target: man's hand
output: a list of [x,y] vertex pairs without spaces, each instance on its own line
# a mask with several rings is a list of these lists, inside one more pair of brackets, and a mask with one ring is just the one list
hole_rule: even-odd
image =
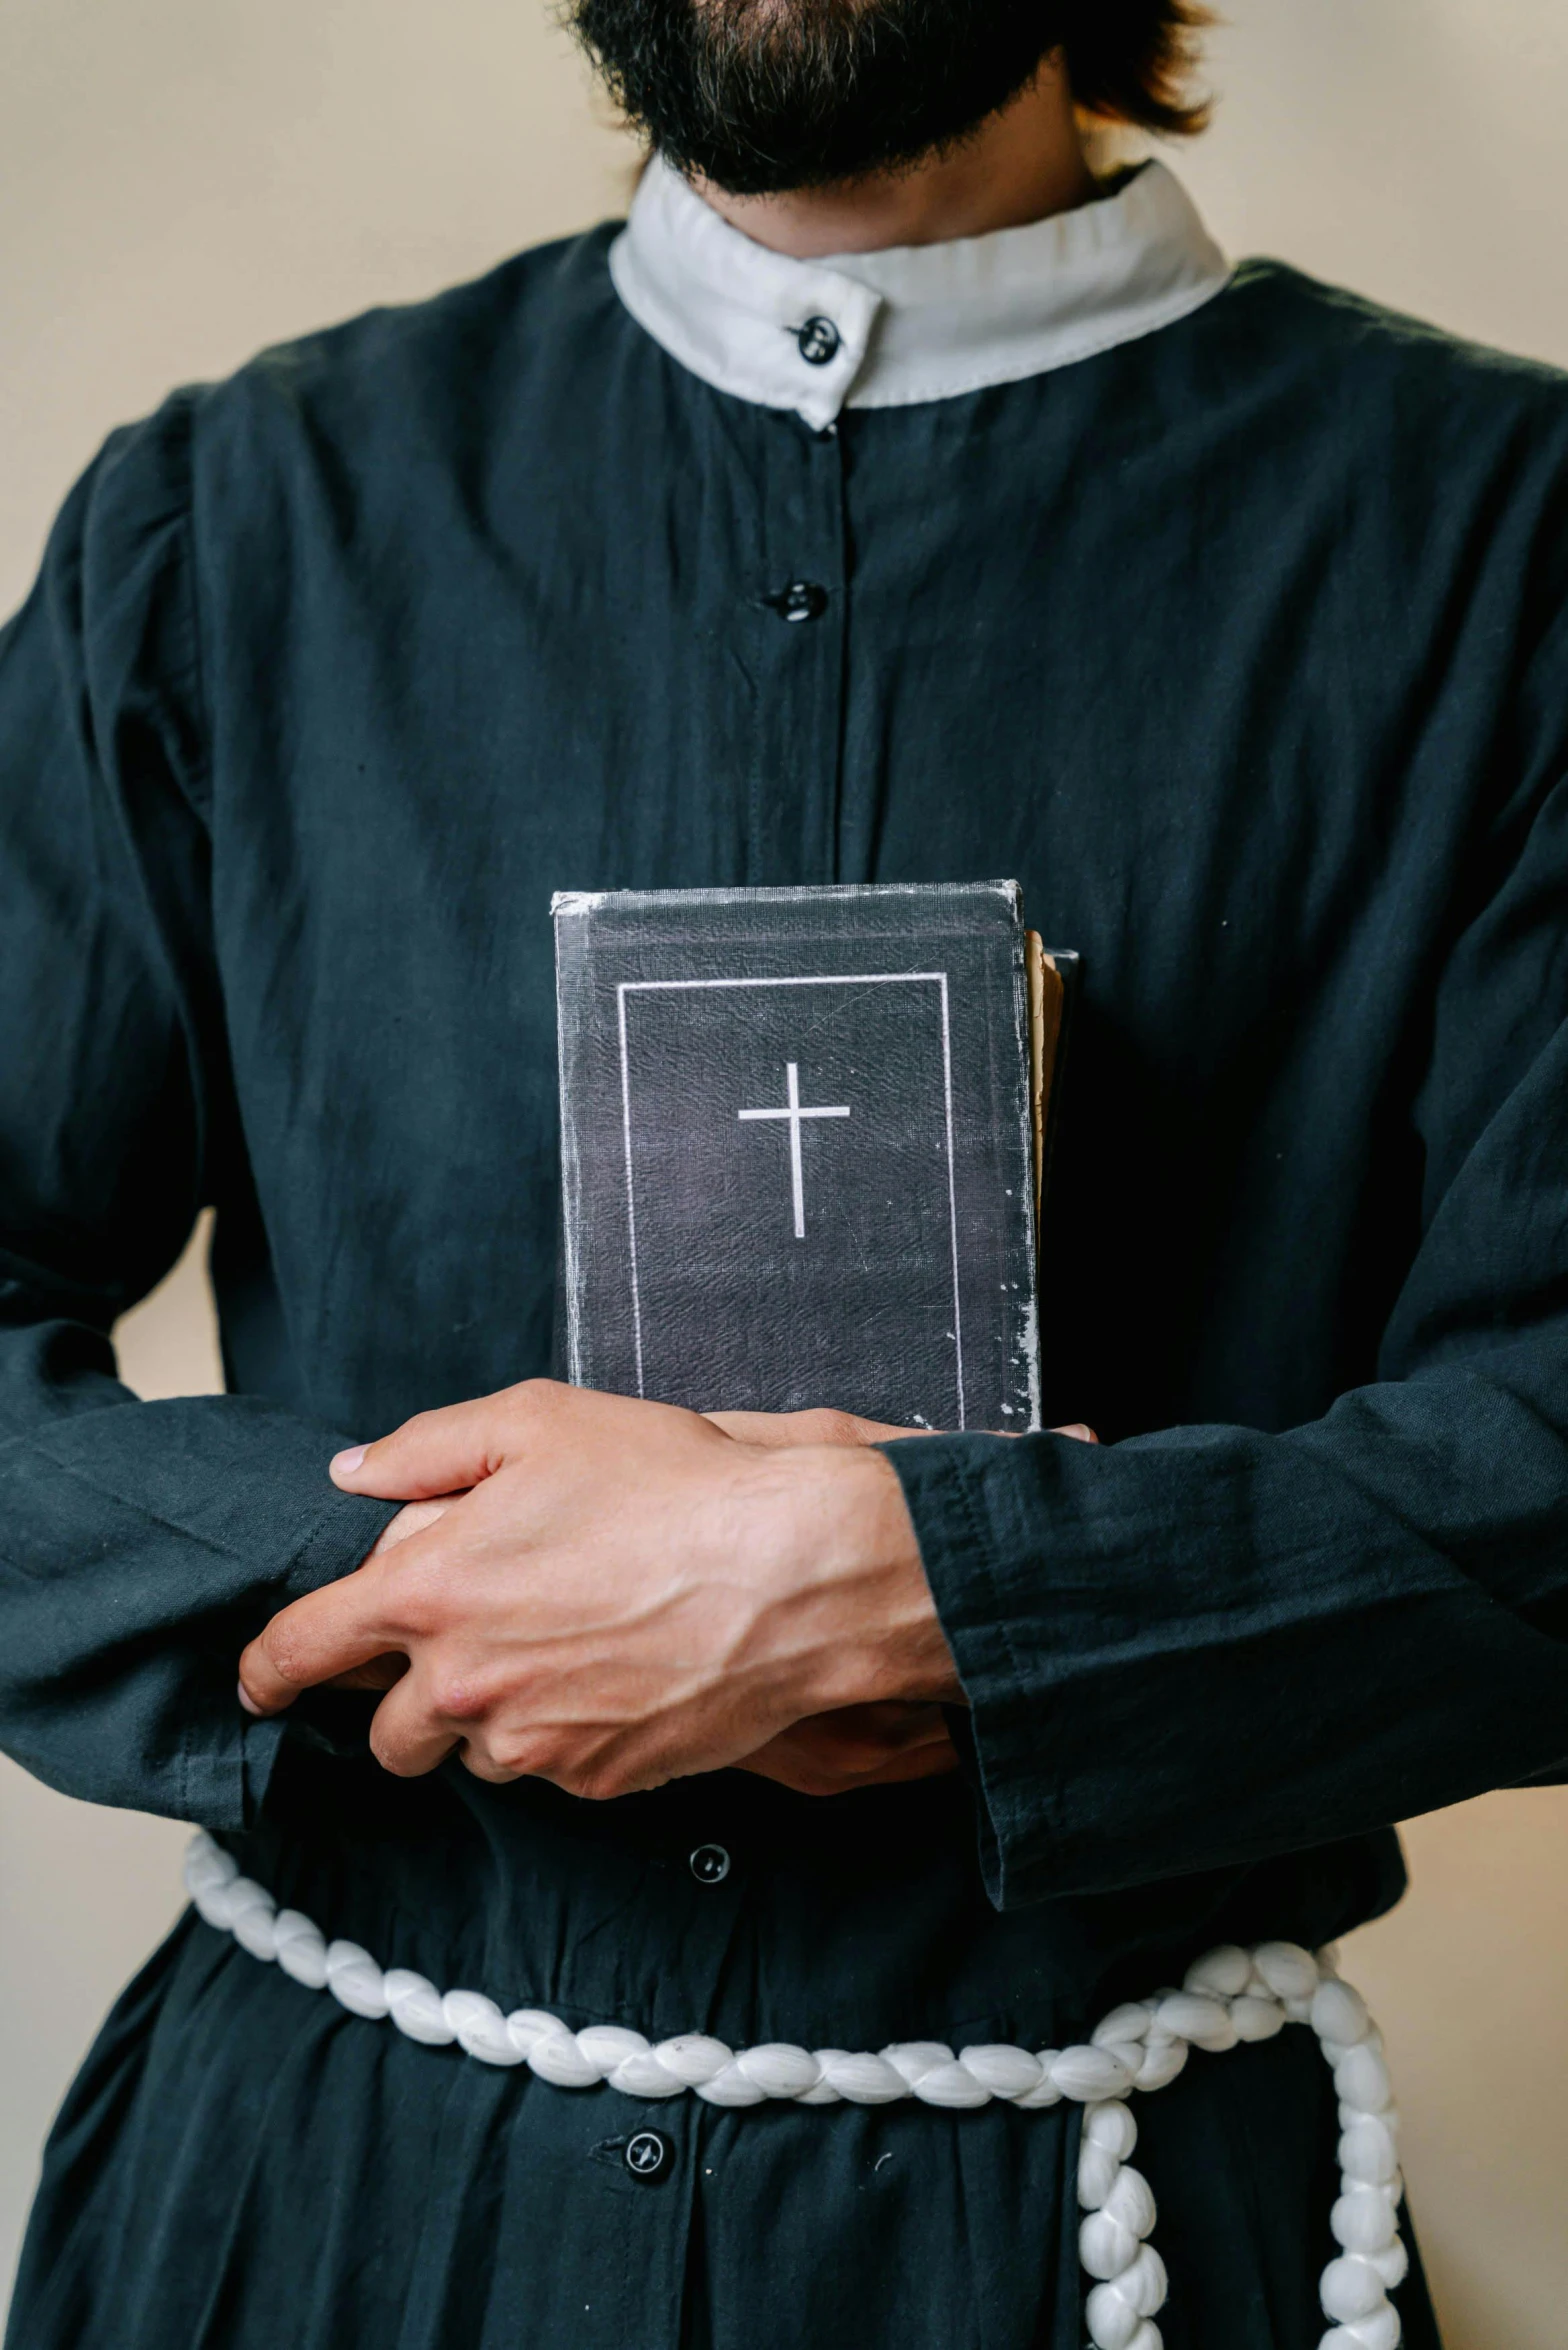
[[[890,1702],[857,1706],[808,1718],[794,1725],[737,1766],[804,1794],[826,1796],[946,1774],[958,1768],[958,1758],[940,1705]],[[734,1437],[771,1448],[810,1444],[874,1444],[929,1433],[873,1422],[839,1411],[817,1410],[785,1414],[713,1413],[707,1417]],[[1085,1423],[1055,1428],[1055,1434],[1095,1444],[1099,1439]]]
[[[835,1741],[850,1784],[865,1784],[878,1715],[779,1745],[811,1716],[896,1704],[961,1700],[899,1484],[864,1422],[832,1421],[841,1441],[772,1444],[746,1439],[694,1413],[532,1381],[487,1399],[419,1416],[381,1442],[338,1457],[332,1475],[344,1490],[442,1506],[438,1519],[407,1532],[400,1518],[358,1572],[286,1608],[241,1658],[241,1690],[255,1711],[277,1713],[304,1688],[356,1674],[383,1678],[388,1654],[409,1662],[376,1711],[370,1744],[383,1765],[402,1776],[429,1771],[454,1750],[486,1780],[541,1775],[578,1794],[609,1797],[744,1761],[791,1784],[790,1758],[813,1784],[821,1779],[821,1741]],[[937,1740],[896,1732],[898,1775],[918,1775],[921,1750]]]
[[[380,1556],[437,1521],[459,1495],[453,1494],[406,1504],[386,1526],[369,1556]],[[407,1669],[408,1658],[390,1651],[362,1665],[332,1677],[324,1686],[360,1692],[389,1690]],[[250,1698],[242,1678],[238,1692],[247,1711],[261,1711]]]

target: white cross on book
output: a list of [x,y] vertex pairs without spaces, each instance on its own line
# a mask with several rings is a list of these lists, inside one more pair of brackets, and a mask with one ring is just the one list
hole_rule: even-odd
[[741,1121],[788,1120],[790,1130],[790,1158],[795,1239],[804,1240],[805,1229],[801,1132],[802,1121],[807,1119],[846,1118],[852,1114],[849,1106],[802,1107],[799,1096],[798,1065],[790,1061],[787,1067],[787,1105],[777,1108],[740,1109],[737,1114]]

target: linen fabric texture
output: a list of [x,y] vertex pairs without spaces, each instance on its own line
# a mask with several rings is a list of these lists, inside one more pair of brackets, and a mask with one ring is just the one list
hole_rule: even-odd
[[[1176,324],[1054,372],[935,402],[844,409],[833,433],[707,385],[660,349],[617,300],[604,230],[517,259],[477,285],[289,346],[112,439],[62,513],[35,593],[0,641],[0,1625],[0,1733],[52,1785],[204,1824],[275,1894],[391,1963],[585,2022],[862,2048],[913,2037],[1062,2045],[1217,1941],[1326,1940],[1393,1902],[1403,1878],[1389,1819],[1565,1767],[1568,1497],[1567,393],[1551,372],[1472,351],[1263,262]],[[600,1807],[447,1769],[405,1785],[368,1761],[361,1700],[313,1698],[286,1725],[249,1722],[233,1700],[236,1651],[281,1603],[354,1567],[391,1513],[327,1483],[333,1447],[549,1364],[557,1210],[552,889],[984,878],[1016,874],[1033,924],[1084,955],[1042,1272],[1047,1420],[1088,1419],[1105,1442],[962,1435],[891,1448],[969,1701],[961,1779],[820,1803],[729,1773]],[[626,2101],[498,2073],[342,2014],[187,1916],[113,2014],[51,2138],[8,2337],[13,2350],[747,2343],[1075,2348],[1081,2323],[1070,2114],[647,2110],[674,2157],[653,2186],[625,2170]],[[1138,2119],[1171,2275],[1168,2350],[1297,2350],[1316,2341],[1336,2129],[1329,2084],[1306,2034],[1194,2065]],[[108,1328],[175,1258],[202,1203],[212,1205],[227,1396],[141,1405],[115,1382]],[[791,624],[769,600],[798,580],[823,590],[817,617]],[[1399,2294],[1410,2342],[1433,2340],[1418,2277]],[[703,1883],[688,1855],[717,1843],[732,1865]]]

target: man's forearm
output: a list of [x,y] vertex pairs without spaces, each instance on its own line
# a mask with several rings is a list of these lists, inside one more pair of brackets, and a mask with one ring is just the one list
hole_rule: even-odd
[[218,1830],[241,1827],[261,1794],[277,1747],[277,1728],[246,1721],[232,1703],[233,1648],[283,1603],[350,1571],[389,1514],[384,1505],[333,1490],[325,1471],[335,1441],[325,1429],[243,1398],[212,1396],[143,1403],[102,1379],[89,1408],[38,1392],[27,1406],[18,1354],[29,1334],[0,1337],[0,1354],[10,1354],[0,1478],[5,1531],[0,1573],[0,1742],[26,1769],[83,1799],[182,1817]]

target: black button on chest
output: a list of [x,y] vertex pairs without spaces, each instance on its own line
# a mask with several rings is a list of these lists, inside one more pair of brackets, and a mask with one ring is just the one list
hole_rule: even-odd
[[822,316],[811,316],[796,331],[796,341],[802,357],[809,365],[820,366],[830,363],[839,352],[842,340],[839,331],[832,321]]
[[624,2155],[625,2166],[633,2176],[645,2182],[651,2182],[663,2177],[673,2163],[674,2151],[672,2142],[660,2132],[650,2130],[636,2133],[627,2142]]
[[847,540],[846,443],[821,437],[792,412],[763,412],[755,420],[757,478],[760,494],[754,543],[761,557],[747,601],[751,607],[741,654],[748,683],[746,764],[750,775],[744,879],[753,885],[829,881],[865,871],[863,843],[844,830],[850,795],[840,771],[846,737],[847,619],[851,568]]
[[788,623],[800,623],[815,620],[825,612],[829,601],[827,589],[815,581],[791,581],[783,588],[764,599],[766,606]]
[[704,1844],[695,1849],[689,1856],[689,1865],[692,1876],[699,1884],[711,1886],[722,1882],[730,1872],[731,1862],[728,1852],[719,1844]]

